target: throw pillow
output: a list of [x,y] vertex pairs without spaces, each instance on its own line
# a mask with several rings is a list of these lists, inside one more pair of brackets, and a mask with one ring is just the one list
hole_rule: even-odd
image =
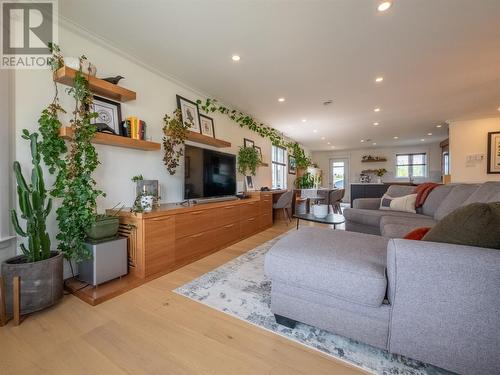
[[457,209],[446,216],[435,225],[423,238],[423,241],[440,242],[497,249],[500,249],[500,202],[492,203],[473,203]]
[[429,232],[431,228],[429,227],[424,227],[420,228],[417,228],[413,230],[408,233],[403,237],[404,239],[413,240],[422,240],[425,235]]
[[416,213],[415,205],[417,194],[412,194],[400,197],[394,198],[385,193],[381,200],[380,209],[383,210],[401,211],[405,212]]

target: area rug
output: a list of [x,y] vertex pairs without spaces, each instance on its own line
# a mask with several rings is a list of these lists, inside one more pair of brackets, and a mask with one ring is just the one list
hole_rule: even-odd
[[271,284],[264,274],[264,255],[280,237],[278,237],[254,249],[202,276],[174,290],[174,292],[241,319],[312,348],[365,369],[376,374],[399,375],[443,375],[452,373],[427,364],[398,355],[391,354],[385,351],[339,335],[304,324],[297,324],[295,328],[291,329],[277,324],[270,309],[270,298]]

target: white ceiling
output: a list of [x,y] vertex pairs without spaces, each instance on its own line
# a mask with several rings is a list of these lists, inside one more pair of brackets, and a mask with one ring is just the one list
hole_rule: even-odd
[[[435,126],[447,120],[500,115],[497,109],[500,105],[500,0],[396,0],[392,8],[383,14],[376,11],[377,0],[167,0],[65,0],[60,2],[60,11],[64,17],[104,38],[123,51],[140,57],[149,65],[260,119],[314,150],[329,150],[328,140],[337,149],[361,147],[360,139],[371,138],[378,146],[400,145],[437,141],[446,138],[446,126],[439,129]],[[240,62],[234,63],[231,58],[234,53],[241,56]],[[374,78],[383,75],[383,83],[375,85]],[[326,107],[321,103],[331,98],[334,103]],[[286,97],[284,104],[277,101],[278,97]],[[371,124],[376,120],[381,124],[377,128]],[[372,111],[375,107],[381,107],[379,114]]]

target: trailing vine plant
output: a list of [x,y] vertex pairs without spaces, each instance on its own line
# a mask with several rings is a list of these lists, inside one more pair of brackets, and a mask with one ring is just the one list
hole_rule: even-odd
[[[58,116],[66,111],[59,104],[57,84],[54,80],[55,90],[55,95],[52,103],[43,111],[39,121],[39,127],[42,138],[39,145],[41,155],[50,173],[55,175],[56,179],[50,193],[53,197],[62,198],[62,204],[57,210],[57,219],[59,227],[59,232],[56,237],[59,242],[58,249],[69,259],[80,261],[88,259],[91,255],[84,243],[86,236],[86,229],[95,222],[97,205],[95,200],[104,193],[96,188],[96,182],[92,176],[99,163],[97,154],[91,142],[97,128],[90,121],[98,115],[92,109],[92,94],[89,89],[88,82],[82,67],[86,57],[82,56],[80,60],[80,68],[76,73],[73,87],[66,91],[75,99],[75,107],[70,124],[73,131],[73,137],[70,141],[68,149],[65,143],[59,136],[59,130],[62,125]],[[52,73],[64,65],[63,57],[57,45],[50,45],[52,55],[50,61]]]
[[184,154],[184,147],[183,147],[188,135],[189,123],[183,123],[181,113],[179,109],[174,111],[172,117],[165,113],[163,131],[164,135],[163,140],[164,156],[163,160],[170,175],[174,175],[178,166],[180,165],[180,159]]
[[257,167],[261,162],[260,155],[256,149],[252,147],[240,147],[238,154],[237,161],[237,166],[238,172],[245,176],[248,175],[247,170],[251,175],[255,176]]
[[311,159],[305,155],[304,151],[297,142],[287,142],[279,131],[254,119],[249,115],[237,110],[231,109],[219,104],[217,100],[208,98],[204,103],[200,100],[196,101],[205,112],[209,113],[218,112],[226,115],[238,124],[242,128],[246,128],[255,132],[262,137],[269,139],[273,145],[286,148],[291,156],[295,158],[297,163],[297,167],[301,168],[305,168],[311,164]]

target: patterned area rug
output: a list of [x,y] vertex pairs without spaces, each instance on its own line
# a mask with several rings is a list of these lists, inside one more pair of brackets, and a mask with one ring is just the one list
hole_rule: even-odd
[[270,296],[271,284],[264,274],[264,255],[280,237],[278,237],[254,249],[173,291],[177,293],[221,311],[254,324],[258,326],[345,361],[377,374],[398,375],[442,375],[451,373],[427,364],[401,356],[392,354],[378,348],[304,324],[297,324],[293,330],[277,324],[270,309]]

